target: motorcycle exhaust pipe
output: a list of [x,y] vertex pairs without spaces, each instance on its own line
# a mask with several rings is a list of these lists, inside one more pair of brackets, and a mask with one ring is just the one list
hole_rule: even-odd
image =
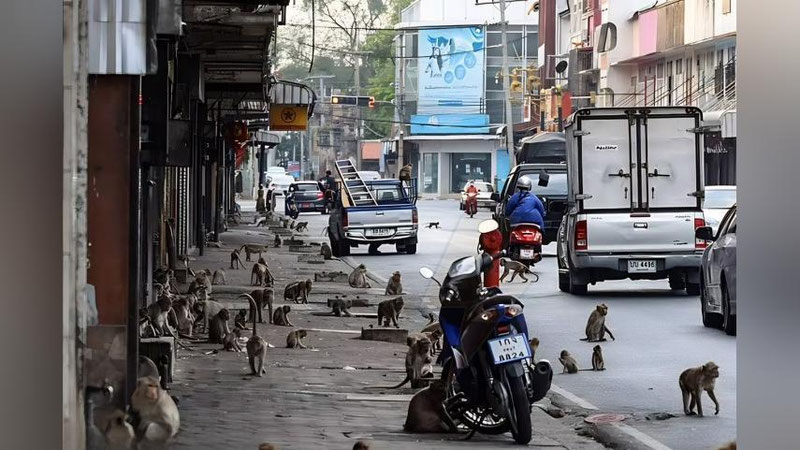
[[550,389],[553,375],[552,368],[548,360],[540,360],[534,365],[530,367],[529,371],[533,390],[533,394],[531,399],[531,403],[537,402],[543,398]]

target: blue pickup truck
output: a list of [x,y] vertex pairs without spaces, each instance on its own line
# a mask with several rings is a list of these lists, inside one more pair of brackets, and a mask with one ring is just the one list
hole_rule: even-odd
[[379,245],[395,245],[399,253],[415,254],[417,249],[418,215],[416,204],[417,196],[415,183],[407,184],[395,179],[364,181],[375,202],[367,205],[351,203],[350,198],[340,190],[329,218],[328,235],[333,254],[338,257],[350,255],[351,248],[356,248],[360,245],[367,245],[375,249]]

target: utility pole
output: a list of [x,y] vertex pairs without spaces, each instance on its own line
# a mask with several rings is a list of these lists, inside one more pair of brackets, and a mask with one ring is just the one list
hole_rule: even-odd
[[503,85],[505,109],[506,129],[505,148],[509,153],[509,157],[513,159],[515,165],[517,159],[514,157],[513,136],[513,115],[511,101],[510,82],[510,74],[508,60],[507,37],[506,4],[506,0],[500,0],[501,41],[502,51],[502,65]]
[[[360,96],[360,63],[361,55],[358,51],[359,42],[358,41],[358,28],[356,28],[354,32],[355,34],[354,45],[354,56],[355,60],[354,69],[354,77],[356,96]],[[359,106],[357,109],[356,136],[356,158],[357,162],[356,166],[358,170],[361,170],[361,159],[362,161],[361,152],[361,110]]]
[[[319,121],[318,125],[311,126],[311,128],[317,127],[318,129],[316,136],[316,146],[314,143],[314,135],[313,130],[309,136],[309,162],[313,168],[314,155],[316,152],[317,158],[317,171],[322,173],[322,150],[319,144],[321,132],[325,125],[324,114],[328,111],[322,110],[317,116]],[[319,91],[316,93],[319,100],[319,105],[327,105],[329,109],[329,101],[325,101],[325,92],[324,85],[325,79],[335,78],[335,75],[317,75],[306,77],[305,80],[319,79]],[[330,134],[332,135],[332,130]]]
[[404,97],[405,75],[405,69],[406,65],[404,55],[404,44],[405,40],[403,34],[398,35],[400,39],[398,60],[400,65],[399,71],[400,73],[400,78],[398,86],[398,92],[396,96],[395,107],[398,125],[397,163],[396,174],[404,166],[404,134],[405,130],[403,109],[404,111]]

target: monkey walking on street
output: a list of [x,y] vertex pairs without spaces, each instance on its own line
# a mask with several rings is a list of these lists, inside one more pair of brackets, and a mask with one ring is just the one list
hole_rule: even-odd
[[[267,344],[265,340],[257,334],[257,324],[255,314],[253,314],[252,321],[252,336],[247,342],[245,347],[247,352],[249,364],[251,369],[251,374],[260,377],[267,373],[264,367],[264,362],[266,358]],[[251,310],[255,310],[257,308],[255,300],[248,294],[241,294],[246,297],[247,297],[250,303]]]
[[696,403],[697,409],[697,415],[702,418],[703,412],[701,402],[701,395],[703,391],[706,391],[711,399],[715,404],[715,415],[719,414],[719,404],[714,393],[715,384],[716,380],[719,376],[719,367],[712,361],[710,361],[699,367],[687,369],[682,372],[679,377],[679,386],[681,390],[683,403],[684,413],[687,415],[695,415],[694,410]]
[[250,320],[252,320],[252,315],[257,315],[257,319],[259,323],[264,323],[262,313],[264,308],[268,308],[268,321],[272,323],[274,292],[272,288],[265,288],[263,289],[257,289],[251,292],[250,295],[255,300],[256,310],[250,310]]
[[593,342],[599,342],[606,341],[605,334],[607,332],[613,341],[615,339],[611,331],[605,324],[606,317],[608,313],[608,307],[605,303],[597,305],[595,310],[591,313],[585,329],[586,337],[579,340]]
[[234,249],[231,253],[231,260],[230,269],[239,269],[240,267],[246,269],[246,265],[244,263],[241,259],[240,254],[240,250],[238,249]]
[[426,227],[427,228],[429,229],[434,228],[439,229],[440,227],[440,222],[436,221],[438,222],[429,222]]
[[255,244],[243,244],[239,249],[239,251],[244,250],[246,254],[246,261],[251,261],[251,254],[258,254],[259,258],[261,258],[263,253],[267,253],[267,246],[263,245]]
[[527,273],[533,275],[535,278],[534,282],[537,282],[539,278],[537,274],[531,271],[529,267],[524,264],[517,261],[514,261],[508,258],[500,258],[500,264],[504,269],[503,273],[500,278],[501,283],[509,273],[514,272],[508,282],[513,282],[514,279],[518,274],[524,283],[530,280],[524,275]]

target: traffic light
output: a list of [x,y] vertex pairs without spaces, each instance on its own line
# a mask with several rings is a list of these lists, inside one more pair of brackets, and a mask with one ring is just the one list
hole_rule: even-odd
[[341,105],[362,106],[362,107],[367,106],[374,109],[375,104],[374,97],[360,96],[331,95],[331,104]]

